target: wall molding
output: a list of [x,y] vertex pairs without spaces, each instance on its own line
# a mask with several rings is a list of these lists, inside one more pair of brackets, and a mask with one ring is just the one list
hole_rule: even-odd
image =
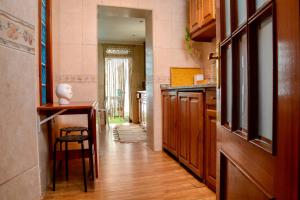
[[14,49],[34,55],[35,53],[35,26],[18,18],[2,10],[0,10],[0,45],[3,46]]

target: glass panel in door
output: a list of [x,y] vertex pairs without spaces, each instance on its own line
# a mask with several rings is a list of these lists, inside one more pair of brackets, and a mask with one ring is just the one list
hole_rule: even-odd
[[272,140],[273,124],[273,36],[273,26],[272,17],[269,17],[263,21],[259,24],[257,28],[258,58],[258,134],[263,138],[270,140]]

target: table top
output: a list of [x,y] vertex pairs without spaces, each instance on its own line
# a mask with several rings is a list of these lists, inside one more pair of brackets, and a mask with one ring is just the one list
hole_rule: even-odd
[[45,111],[60,110],[64,109],[73,110],[78,110],[91,109],[95,108],[96,104],[95,100],[94,102],[73,102],[67,105],[61,105],[57,103],[50,103],[37,107],[37,111]]

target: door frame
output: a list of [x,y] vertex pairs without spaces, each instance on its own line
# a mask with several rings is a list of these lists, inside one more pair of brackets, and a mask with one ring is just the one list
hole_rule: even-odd
[[[300,5],[299,0],[276,0],[277,33],[278,45],[277,51],[278,75],[278,104],[277,111],[278,117],[277,132],[277,150],[275,188],[276,199],[280,200],[289,199],[300,199],[299,189],[300,190],[299,180],[300,178],[299,170],[300,162],[300,125],[299,121],[300,117],[300,38]],[[286,93],[287,91],[291,91],[291,93]]]

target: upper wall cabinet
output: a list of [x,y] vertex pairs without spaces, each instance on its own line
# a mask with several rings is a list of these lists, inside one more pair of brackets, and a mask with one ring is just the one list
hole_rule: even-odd
[[189,0],[189,6],[190,24],[190,28],[191,38],[196,41],[209,41],[215,37],[216,35],[215,4],[215,0]]

